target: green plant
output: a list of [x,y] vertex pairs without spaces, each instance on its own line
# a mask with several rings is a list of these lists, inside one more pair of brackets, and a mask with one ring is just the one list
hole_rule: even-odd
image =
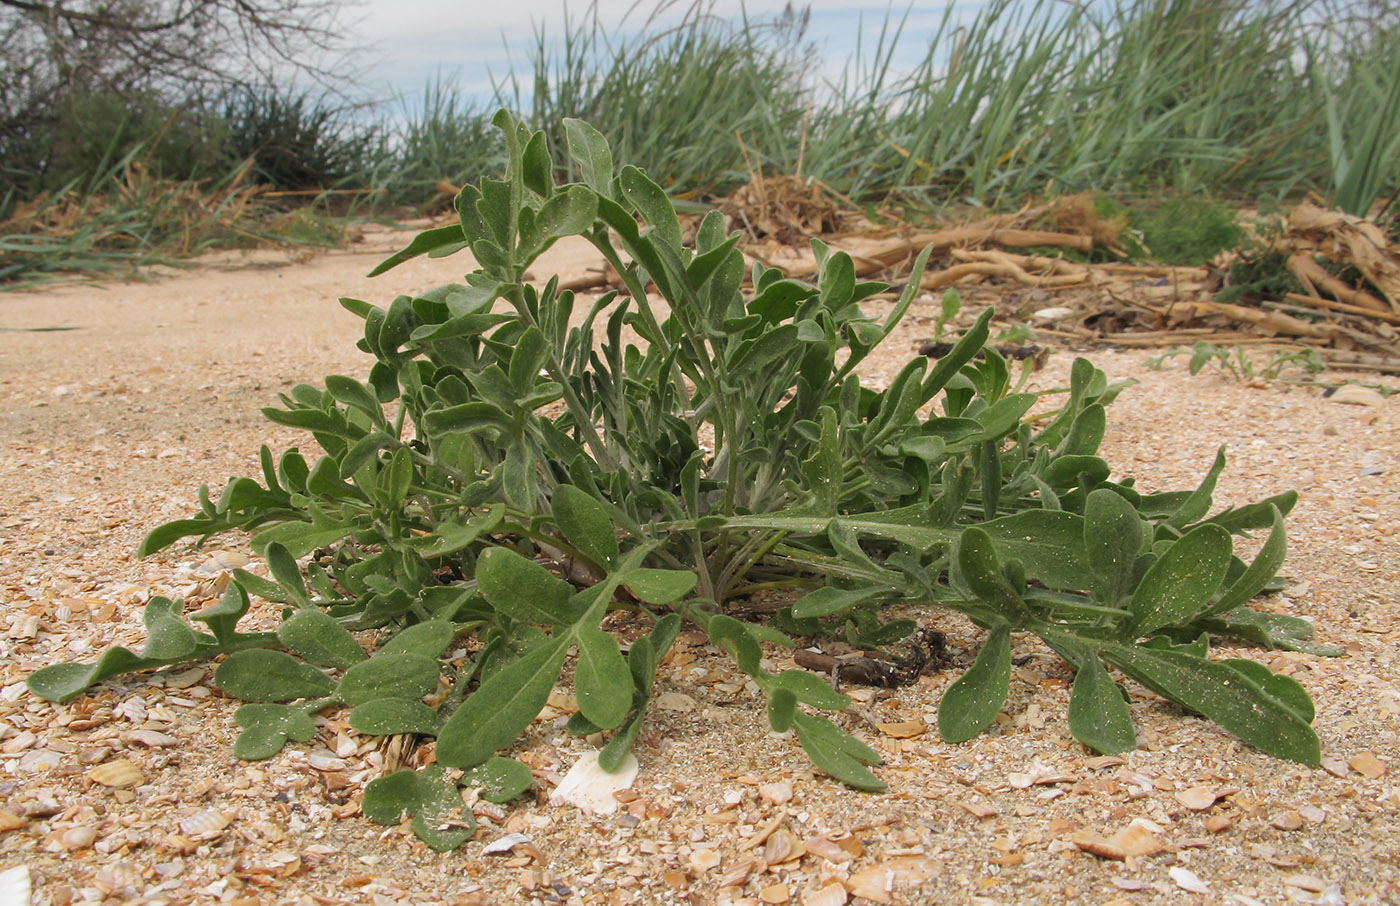
[[[687,248],[671,200],[638,168],[616,168],[603,135],[578,120],[564,126],[579,182],[556,187],[544,137],[500,111],[508,171],[458,195],[459,223],[425,232],[375,272],[413,257],[469,247],[481,266],[462,283],[395,299],[387,308],[341,300],[366,326],[360,347],[375,358],[366,381],[338,375],[292,389],[266,417],[310,432],[325,454],[262,451],[262,479],[233,478],[216,501],[202,487],[198,514],[153,530],[140,553],[233,529],[248,531],[272,578],[238,570],[219,604],[182,620],[178,603],[156,598],[145,608],[150,640],[140,653],[114,647],[94,663],[49,665],[27,679],[35,695],[65,701],[111,675],[222,655],[214,682],[249,705],[239,711],[238,755],[262,759],[308,734],[311,713],[342,704],[360,733],[435,735],[437,764],[470,772],[486,765],[538,715],[572,651],[579,710],[567,723],[572,734],[612,733],[598,760],[608,770],[622,762],[643,724],[657,666],[685,621],[700,627],[761,689],[774,730],[793,729],[814,763],[856,789],[881,790],[876,753],[819,712],[840,711],[849,701],[812,672],[765,670],[761,644],[792,644],[779,629],[736,619],[732,602],[758,589],[789,589],[795,598],[778,623],[812,632],[852,625],[859,639],[889,644],[912,627],[878,622],[883,604],[943,606],[965,614],[988,634],[973,666],[947,690],[939,707],[939,730],[949,742],[971,739],[992,721],[1008,695],[1013,633],[1034,632],[1075,668],[1068,727],[1083,744],[1107,753],[1136,745],[1124,694],[1108,665],[1275,756],[1318,764],[1312,702],[1299,684],[1250,661],[1207,658],[1211,633],[1317,652],[1307,621],[1250,610],[1247,601],[1269,586],[1285,554],[1283,519],[1296,493],[1208,515],[1224,451],[1195,491],[1142,494],[1096,455],[1117,385],[1080,358],[1060,409],[1037,431],[1024,419],[1039,397],[1010,391],[1008,364],[987,343],[989,309],[934,366],[917,357],[882,391],[861,385],[857,368],[910,307],[929,251],[922,252],[900,301],[883,321],[866,316],[859,305],[887,285],[856,280],[852,258],[814,241],[821,276],[811,285],[756,264],[746,293],[744,261],[718,213],[707,215]],[[430,846],[452,847],[468,826],[438,819],[456,810],[454,775],[394,773],[365,790],[365,814],[389,822],[409,811]],[[575,296],[523,277],[535,258],[562,235],[587,238],[621,274],[627,294],[605,293],[575,322]],[[629,610],[652,622],[625,654],[600,624],[611,609]],[[275,634],[238,631],[252,595],[286,606]],[[1233,556],[1231,533],[1268,532],[1252,563]],[[353,632],[376,630],[370,653]]]
[[1131,212],[1131,223],[1142,235],[1142,243],[1153,259],[1172,265],[1199,265],[1209,261],[1219,252],[1237,247],[1245,236],[1232,211],[1220,205],[1194,198],[1172,197],[1161,203],[1135,206]]
[[[1267,364],[1257,369],[1253,359],[1239,343],[1228,349],[1219,347],[1206,341],[1199,341],[1191,348],[1188,369],[1192,375],[1198,374],[1206,365],[1213,361],[1239,381],[1246,382],[1258,379],[1278,381],[1288,368],[1300,368],[1308,377],[1325,371],[1325,364],[1316,350],[1311,348],[1273,350]],[[1167,361],[1186,354],[1186,350],[1171,346],[1165,354],[1147,360],[1146,365],[1153,370],[1159,370]]]
[[1371,53],[1352,60],[1346,94],[1329,89],[1326,93],[1329,145],[1332,168],[1332,199],[1336,207],[1350,214],[1365,218],[1384,187],[1396,183],[1396,161],[1400,154],[1400,141],[1392,127],[1400,118],[1400,40],[1392,32],[1387,42],[1378,37],[1371,43]]

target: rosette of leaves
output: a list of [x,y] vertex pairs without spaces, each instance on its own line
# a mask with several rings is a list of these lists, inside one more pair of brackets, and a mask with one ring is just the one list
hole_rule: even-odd
[[[880,790],[876,753],[827,717],[848,703],[819,676],[766,668],[761,645],[793,645],[791,637],[841,633],[869,644],[892,644],[914,624],[882,618],[888,604],[956,609],[986,631],[984,647],[939,703],[939,731],[952,742],[972,738],[992,721],[1007,697],[1015,636],[1034,632],[1075,670],[1068,725],[1078,740],[1103,753],[1133,748],[1135,736],[1117,671],[1276,756],[1316,765],[1321,755],[1305,690],[1251,662],[1209,658],[1212,635],[1322,653],[1304,620],[1250,610],[1248,601],[1270,588],[1285,553],[1283,518],[1297,498],[1292,492],[1211,514],[1223,451],[1195,490],[1144,494],[1099,456],[1108,406],[1123,387],[1080,358],[1054,412],[1029,417],[1040,396],[1019,391],[1004,359],[987,346],[989,310],[935,364],[917,356],[881,390],[862,384],[858,368],[912,306],[928,250],[886,316],[872,318],[862,305],[890,287],[857,279],[851,257],[813,241],[819,276],[811,283],[744,260],[719,213],[706,215],[688,244],[667,194],[636,167],[616,167],[604,137],[580,121],[565,123],[573,170],[554,167],[542,136],[500,112],[508,172],[460,192],[457,223],[425,232],[380,267],[469,248],[478,266],[461,282],[377,305],[341,300],[365,324],[360,348],[374,359],[363,380],[337,375],[293,388],[266,417],[308,431],[320,455],[262,450],[261,478],[233,478],[216,501],[202,488],[196,515],[153,530],[141,552],[237,528],[249,533],[272,578],[237,571],[223,603],[195,617],[212,631],[195,632],[168,601],[147,612],[152,640],[140,655],[116,648],[91,665],[52,665],[29,678],[35,693],[62,700],[113,674],[227,654],[215,677],[225,691],[251,702],[239,714],[241,755],[261,758],[306,735],[315,712],[344,705],[362,733],[435,735],[437,763],[450,771],[472,771],[512,744],[540,712],[570,657],[579,706],[569,732],[609,734],[599,763],[617,766],[639,734],[658,665],[685,621],[699,627],[757,684],[774,730],[792,730],[820,769],[857,789]],[[386,780],[366,802],[377,821],[411,816],[429,844],[446,846],[470,828],[438,775]],[[541,253],[566,236],[590,242],[619,274],[624,288],[588,301],[526,273]],[[759,589],[790,589],[794,602],[768,626],[736,618],[730,603]],[[276,635],[237,633],[250,594],[287,607]],[[617,608],[652,621],[650,632],[622,647],[605,625]],[[1264,546],[1248,564],[1233,554],[1232,536],[1266,531]],[[581,182],[555,186],[554,172],[580,172]]]

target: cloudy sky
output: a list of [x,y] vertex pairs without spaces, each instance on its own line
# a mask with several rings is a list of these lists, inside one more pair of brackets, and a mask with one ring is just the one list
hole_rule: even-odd
[[[440,0],[365,0],[357,33],[377,51],[379,61],[366,80],[376,92],[388,95],[397,91],[411,98],[421,97],[425,84],[438,75],[457,83],[465,92],[483,98],[489,94],[492,75],[500,80],[512,69],[525,76],[538,27],[548,36],[562,36],[566,20],[564,0],[469,0],[453,3]],[[907,0],[811,0],[793,5],[810,5],[811,19],[807,34],[829,69],[839,70],[856,48],[857,37],[863,35],[868,47],[873,46],[887,18],[894,24],[908,13],[901,50],[910,63],[923,55],[929,36],[943,16],[943,2],[925,2],[910,10]],[[661,22],[676,22],[690,5],[688,0],[666,3],[655,0],[598,0],[593,6],[581,0],[568,4],[570,20],[579,22],[596,7],[597,18],[608,35],[635,33],[655,14]],[[713,14],[736,18],[746,11],[750,19],[761,20],[782,14],[785,0],[713,0]],[[959,3],[959,13],[972,12],[977,1]]]

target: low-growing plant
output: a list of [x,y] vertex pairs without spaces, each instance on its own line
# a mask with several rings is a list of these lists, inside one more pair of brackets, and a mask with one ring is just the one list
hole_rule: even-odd
[[1202,265],[1222,251],[1236,248],[1245,236],[1233,212],[1223,206],[1194,198],[1176,197],[1159,204],[1141,205],[1131,209],[1131,225],[1142,235],[1141,243],[1150,257],[1161,262],[1174,265]]
[[[1243,382],[1259,379],[1270,381],[1280,380],[1287,370],[1297,368],[1309,377],[1325,371],[1325,364],[1317,350],[1310,348],[1272,350],[1268,362],[1257,367],[1253,358],[1239,342],[1227,349],[1205,341],[1197,341],[1189,351],[1188,370],[1194,376],[1212,362],[1217,363],[1221,370]],[[1148,359],[1146,363],[1149,368],[1158,370],[1169,360],[1188,354],[1188,350],[1172,346],[1162,355]]]
[[[875,320],[860,305],[887,284],[857,280],[851,256],[812,241],[821,275],[811,284],[744,260],[718,212],[706,215],[688,247],[668,195],[635,166],[616,167],[604,136],[579,120],[564,124],[577,183],[556,186],[544,138],[501,111],[508,170],[457,195],[458,223],[425,232],[378,268],[469,247],[479,266],[462,282],[395,299],[385,308],[346,298],[341,304],[365,323],[360,348],[375,359],[364,380],[338,375],[294,387],[266,417],[308,431],[323,453],[261,450],[262,478],[233,478],[216,500],[201,487],[199,513],[155,529],[139,547],[144,556],[183,539],[243,529],[272,578],[238,570],[218,603],[184,620],[180,603],[155,597],[144,610],[150,639],[140,653],[114,647],[93,663],[49,665],[28,677],[34,694],[61,702],[114,675],[219,656],[215,684],[242,701],[236,755],[259,760],[311,735],[313,713],[344,706],[359,733],[436,736],[435,768],[378,778],[364,792],[365,815],[392,824],[408,813],[429,846],[451,849],[471,833],[457,787],[475,784],[509,799],[529,777],[498,757],[539,714],[571,655],[578,705],[568,732],[610,734],[598,762],[616,769],[639,736],[658,666],[684,622],[698,627],[758,685],[774,731],[792,730],[820,770],[859,790],[882,790],[877,753],[825,716],[849,704],[822,676],[797,669],[770,671],[761,646],[794,644],[779,628],[736,619],[734,602],[759,589],[791,589],[793,601],[776,622],[794,633],[848,632],[866,644],[892,644],[914,625],[880,620],[887,604],[934,605],[963,613],[987,634],[973,664],[942,696],[938,729],[949,743],[972,739],[991,723],[1009,695],[1013,638],[1033,632],[1074,668],[1068,726],[1090,749],[1113,754],[1136,746],[1126,693],[1110,667],[1272,755],[1315,766],[1321,757],[1304,688],[1250,660],[1208,658],[1213,633],[1314,652],[1308,622],[1247,607],[1272,582],[1285,554],[1284,521],[1295,492],[1209,514],[1223,450],[1196,490],[1143,494],[1098,456],[1107,407],[1122,387],[1079,358],[1059,410],[1030,424],[1036,394],[1011,392],[1007,362],[987,344],[990,309],[934,364],[916,357],[883,390],[863,385],[857,371],[914,302],[927,249],[889,316]],[[614,266],[626,287],[583,306],[553,278],[532,283],[525,272],[561,236],[582,235]],[[285,606],[275,633],[239,630],[253,595]],[[603,621],[619,608],[651,623],[624,651]],[[1268,533],[1252,563],[1233,556],[1231,534]]]

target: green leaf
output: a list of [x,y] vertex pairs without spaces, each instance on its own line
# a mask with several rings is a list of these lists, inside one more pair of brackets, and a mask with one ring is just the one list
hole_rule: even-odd
[[617,577],[620,585],[625,587],[640,600],[646,603],[659,606],[669,605],[679,600],[689,593],[696,585],[697,577],[695,573],[681,570],[643,568],[635,568],[621,573]]
[[574,616],[568,604],[574,588],[567,582],[554,576],[542,567],[509,549],[499,546],[489,548],[479,557],[476,575],[480,591],[492,606],[515,619],[543,625],[562,625],[572,623]]
[[93,685],[109,677],[131,672],[163,666],[164,662],[142,658],[124,647],[117,646],[106,650],[93,664],[61,663],[42,668],[30,674],[26,681],[27,688],[35,695],[44,700],[56,702],[67,702],[77,697]]
[[305,606],[309,606],[311,602],[295,558],[290,553],[287,548],[274,542],[267,546],[264,557],[274,580],[298,602]]
[[143,659],[168,661],[186,658],[194,653],[199,643],[199,636],[181,617],[182,605],[165,597],[156,596],[150,599],[143,610],[143,619],[147,634],[147,641],[140,654]]
[[774,732],[781,733],[787,732],[791,728],[796,711],[796,696],[792,689],[783,687],[775,687],[768,696],[767,711],[770,726]]
[[1128,606],[1135,616],[1126,623],[1121,632],[1122,638],[1135,638],[1147,635],[1161,628],[1185,621],[1203,612],[1224,578],[1229,565],[1232,547],[1228,533],[1217,525],[1203,524],[1178,539],[1152,564],[1132,595]]
[[585,491],[571,485],[560,485],[555,489],[552,499],[553,515],[567,541],[594,563],[605,568],[615,565],[619,552],[616,530],[610,517],[602,505]]
[[408,545],[425,557],[439,557],[458,552],[472,545],[483,533],[493,531],[503,518],[505,509],[503,504],[495,503],[486,511],[461,522],[439,521],[433,528],[433,533],[408,540]]
[[426,253],[448,249],[456,250],[465,247],[466,240],[460,223],[427,230],[417,235],[407,247],[391,256],[369,272],[368,276],[374,277],[412,258]]
[[598,628],[584,626],[577,629],[578,656],[575,672],[575,686],[580,710],[587,719],[600,729],[612,729],[621,724],[630,710],[633,697],[633,679],[627,661],[621,653],[617,642],[612,635]]
[[396,634],[381,647],[375,656],[380,657],[385,655],[410,653],[430,658],[438,658],[457,636],[457,630],[451,623],[444,620],[430,620],[407,627]]
[[287,649],[309,662],[322,666],[345,669],[366,659],[366,654],[350,632],[335,619],[318,608],[304,608],[295,612],[279,626],[276,632],[278,638]]
[[797,701],[815,708],[826,710],[841,710],[850,704],[850,697],[834,690],[825,677],[800,669],[790,669],[782,672],[772,681],[775,687],[785,689],[793,693]]
[[533,649],[490,675],[472,695],[452,714],[439,736],[436,753],[438,761],[450,767],[469,768],[484,762],[498,750],[509,746],[539,713],[543,707],[562,667],[571,639],[563,637],[536,645]]
[[594,192],[581,186],[570,186],[557,193],[547,200],[536,214],[532,232],[527,236],[522,229],[521,243],[528,253],[541,250],[561,237],[585,232],[594,222],[597,210],[597,197]]
[[1223,446],[1218,449],[1216,457],[1208,473],[1196,490],[1189,494],[1177,509],[1164,523],[1168,526],[1180,530],[1202,518],[1208,512],[1212,502],[1214,490],[1218,479],[1226,464],[1225,449]]
[[823,406],[820,410],[821,426],[819,439],[811,457],[802,463],[802,475],[813,498],[811,510],[820,515],[836,515],[843,489],[843,471],[840,453],[837,416],[833,407]]
[[1027,607],[1019,594],[1007,581],[1004,575],[990,536],[984,529],[971,525],[963,531],[959,542],[958,561],[963,577],[976,595],[1010,621],[1018,623],[1024,620],[1028,615]]
[[279,704],[250,704],[240,707],[234,714],[234,721],[244,729],[235,743],[233,751],[237,758],[247,761],[265,760],[277,754],[287,741],[306,742],[315,736],[315,726],[311,718],[302,710]]
[[736,664],[743,672],[752,676],[761,672],[762,651],[745,624],[733,618],[720,614],[710,618],[705,627],[711,643],[730,653],[735,658]]
[[944,694],[938,708],[938,720],[940,733],[944,740],[951,743],[960,743],[974,737],[993,720],[1008,696],[1011,665],[1010,642],[1010,630],[1007,625],[993,627],[973,664]]
[[1039,398],[1039,394],[1029,393],[1007,395],[976,415],[975,419],[983,428],[977,440],[986,441],[999,439],[1015,431],[1022,417]]
[[438,685],[440,669],[435,658],[413,653],[378,654],[349,668],[341,678],[337,691],[338,697],[352,706],[383,698],[393,698],[416,701],[434,691]]
[[191,616],[190,620],[204,623],[221,643],[227,644],[236,636],[236,624],[247,612],[250,605],[248,594],[236,578],[228,584],[220,598],[215,604]]
[[1202,618],[1193,623],[1192,627],[1218,634],[1229,635],[1277,648],[1308,653],[1326,657],[1337,657],[1345,653],[1343,648],[1309,641],[1313,633],[1312,624],[1303,619],[1286,615],[1256,612],[1246,607],[1239,607],[1228,612]]
[[1131,504],[1120,495],[1109,489],[1096,489],[1088,495],[1084,508],[1084,537],[1088,563],[1091,568],[1089,586],[1096,600],[1108,606],[1116,606],[1130,595],[1133,587],[1134,564],[1141,549],[1145,533],[1142,521]]
[[804,749],[816,766],[837,780],[855,789],[878,793],[886,789],[886,785],[865,766],[880,762],[879,753],[839,729],[826,718],[795,711],[792,716],[792,724]]
[[679,223],[672,202],[661,187],[651,180],[638,168],[628,165],[621,168],[620,183],[624,196],[641,214],[657,238],[669,248],[678,249],[682,246],[682,237]]
[[1087,572],[1087,555],[1083,539],[1083,518],[1077,514],[1054,510],[1032,509],[1000,517],[990,522],[982,523],[979,527],[988,534],[1002,560],[1019,560],[1025,568],[1028,577],[1036,579],[1048,587],[1063,590],[1080,590],[1084,588]]
[[543,131],[536,131],[531,135],[522,152],[522,177],[527,188],[541,196],[549,196],[553,188],[552,162],[549,156],[547,137]]
[[265,557],[268,546],[274,543],[281,545],[293,558],[303,557],[322,547],[341,541],[355,531],[354,526],[338,523],[327,526],[306,522],[297,521],[283,523],[261,531],[253,536],[251,546],[255,554]]
[[798,599],[793,605],[793,616],[797,618],[822,617],[846,612],[856,605],[890,594],[890,590],[879,586],[850,589],[838,589],[830,586],[817,589]]
[[1207,522],[1217,524],[1233,534],[1271,527],[1274,520],[1273,510],[1277,509],[1280,515],[1287,516],[1298,501],[1298,492],[1291,490],[1267,498],[1261,501],[1236,508],[1231,507],[1209,518]]
[[1231,658],[1220,662],[1243,674],[1269,695],[1291,709],[1304,721],[1311,724],[1316,715],[1314,704],[1304,687],[1290,676],[1275,674],[1266,666],[1252,660]]
[[638,735],[644,721],[644,709],[639,708],[633,712],[621,729],[617,731],[598,754],[598,765],[604,772],[614,773],[621,767]]
[[361,734],[381,736],[404,734],[416,734],[436,737],[441,725],[441,719],[434,709],[419,701],[410,701],[400,697],[372,699],[363,702],[354,707],[348,718],[351,727]]
[[306,698],[317,698],[331,694],[335,689],[335,683],[315,667],[300,662],[287,653],[268,649],[254,648],[233,653],[216,670],[214,677],[215,684],[228,695],[249,702],[283,702]]
[[524,793],[533,784],[533,775],[529,767],[518,760],[497,756],[466,772],[458,784],[463,787],[480,789],[481,798],[494,803],[505,803]]
[[456,784],[447,778],[445,769],[440,765],[431,765],[420,773],[404,770],[371,781],[365,788],[361,808],[364,816],[381,825],[396,825],[407,815],[413,815],[412,827],[416,835],[434,851],[445,852],[453,850],[471,838],[475,828],[475,819],[471,812],[465,809]]
[[1119,686],[1114,682],[1096,654],[1088,651],[1075,675],[1068,710],[1068,721],[1071,733],[1081,743],[1103,754],[1116,754],[1136,748],[1136,739],[1130,715]]
[[1244,741],[1273,756],[1313,766],[1320,763],[1320,743],[1309,724],[1291,707],[1270,695],[1239,671],[1226,664],[1210,661],[1182,652],[1107,642],[1101,645],[1102,654],[1131,677],[1154,691],[1210,719]]
[[606,137],[590,124],[578,119],[564,118],[563,122],[569,157],[578,168],[584,183],[595,192],[605,197],[611,196],[613,175],[613,159]]
[[359,382],[349,377],[341,375],[329,375],[325,378],[326,389],[337,401],[364,412],[380,428],[387,426],[380,404],[376,396],[367,389]]
[[1264,589],[1277,573],[1286,556],[1286,539],[1282,515],[1277,509],[1272,509],[1273,518],[1269,536],[1251,564],[1210,607],[1206,613],[1210,615],[1227,612],[1243,605]]

